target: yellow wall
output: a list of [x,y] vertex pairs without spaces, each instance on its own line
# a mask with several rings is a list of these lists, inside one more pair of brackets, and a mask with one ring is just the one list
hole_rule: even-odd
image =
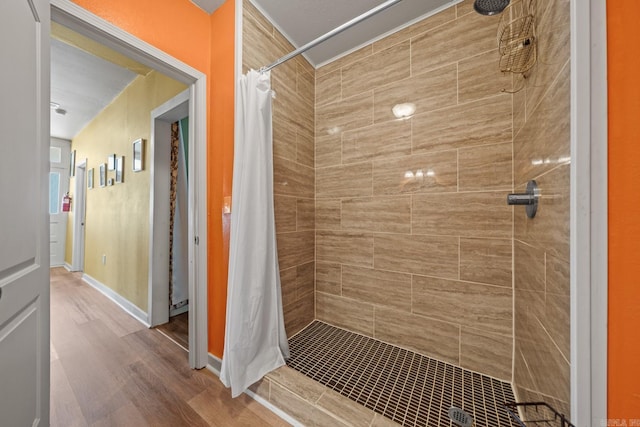
[[[139,138],[146,139],[145,154],[149,152],[151,111],[184,90],[186,86],[154,71],[145,76],[139,76],[108,106],[72,140],[72,150],[76,150],[76,164],[87,158],[87,170],[94,169],[94,189],[87,189],[85,247],[85,273],[113,290],[146,312],[148,301],[149,209],[150,176],[149,159],[145,159],[145,167],[143,172],[131,172],[131,160],[132,142]],[[107,162],[107,155],[115,153],[117,157],[124,156],[124,183],[100,188],[99,183],[99,165]],[[70,264],[72,256],[72,223],[70,214],[65,261]],[[109,171],[106,177],[115,179],[115,171]],[[102,255],[106,255],[106,264],[102,264]],[[74,177],[69,188],[74,188]]]

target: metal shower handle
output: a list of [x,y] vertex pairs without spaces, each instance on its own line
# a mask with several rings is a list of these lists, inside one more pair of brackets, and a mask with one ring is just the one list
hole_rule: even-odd
[[507,195],[507,205],[522,205],[526,206],[526,213],[529,218],[534,218],[536,214],[540,193],[536,181],[532,180],[527,183],[526,192],[524,193],[512,193]]

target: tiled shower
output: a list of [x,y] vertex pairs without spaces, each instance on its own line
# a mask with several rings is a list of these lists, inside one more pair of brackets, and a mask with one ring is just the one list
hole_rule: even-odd
[[[539,1],[537,13],[538,63],[525,80],[498,72],[496,30],[499,18],[477,15],[467,0],[314,70],[302,56],[273,69],[274,105],[274,176],[276,223],[286,326],[289,337],[299,332],[314,319],[512,384],[518,401],[544,400],[569,415],[569,81],[569,0]],[[294,48],[248,0],[243,1],[243,69],[260,68]],[[301,402],[325,414],[320,395],[304,393],[311,386],[297,375],[279,372],[255,387],[264,397],[294,413],[283,396],[290,392]],[[506,193],[522,190],[529,179],[536,179],[543,193],[536,219],[527,219],[523,208],[506,206]],[[416,109],[407,117],[393,115],[407,103]]]

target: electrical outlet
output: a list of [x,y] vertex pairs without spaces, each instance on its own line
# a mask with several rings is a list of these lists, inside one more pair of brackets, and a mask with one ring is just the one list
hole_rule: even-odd
[[106,265],[106,254],[103,254],[102,257],[102,264],[105,265]]

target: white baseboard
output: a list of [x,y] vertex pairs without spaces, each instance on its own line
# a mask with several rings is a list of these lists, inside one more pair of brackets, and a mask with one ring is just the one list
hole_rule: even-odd
[[[290,424],[295,427],[304,427],[304,425],[262,397],[248,389],[243,392],[279,417]],[[221,359],[208,352],[208,363],[206,367],[209,370],[219,377],[221,368]]]
[[92,277],[84,273],[82,278],[86,283],[100,292],[111,300],[129,314],[147,327],[150,327],[147,313],[143,311],[134,304],[113,290]]
[[65,262],[63,265],[63,266],[67,271],[71,272],[72,270],[72,269],[71,265]]

